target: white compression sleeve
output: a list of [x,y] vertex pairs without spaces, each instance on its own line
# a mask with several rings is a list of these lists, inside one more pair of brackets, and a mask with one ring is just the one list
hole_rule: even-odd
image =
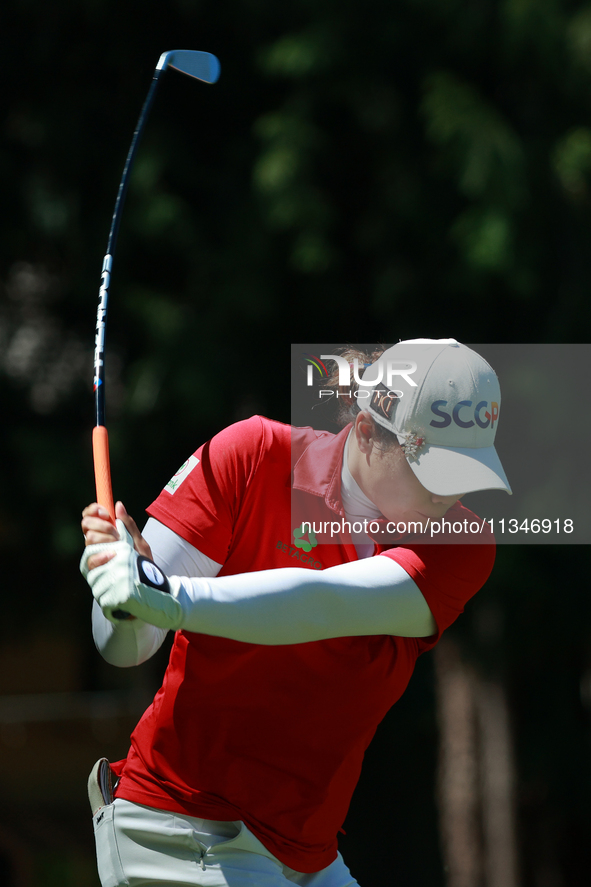
[[[131,667],[146,661],[158,651],[168,633],[139,619],[123,620],[116,625],[105,617],[96,601],[93,601],[92,628],[95,645],[105,660],[111,664],[120,667]],[[151,517],[145,527],[142,534],[150,546],[155,561],[165,573],[193,577],[216,576],[222,565],[212,560],[167,527]]]
[[193,577],[216,577],[222,566],[200,551],[162,523],[153,518],[149,518],[144,528],[142,535],[151,547],[153,555],[155,561],[165,574]]
[[98,603],[94,599],[92,613],[92,630],[95,646],[105,660],[110,664],[121,668],[136,666],[146,661],[157,652],[166,637],[167,631],[148,624],[139,619],[123,620],[116,625],[105,617]]
[[182,627],[186,630],[225,637],[245,642],[273,645],[300,643],[335,637],[370,635],[391,635],[409,637],[427,637],[436,631],[435,621],[420,590],[404,569],[389,557],[377,556],[317,571],[301,568],[285,568],[207,579],[182,579],[177,597],[185,613]]

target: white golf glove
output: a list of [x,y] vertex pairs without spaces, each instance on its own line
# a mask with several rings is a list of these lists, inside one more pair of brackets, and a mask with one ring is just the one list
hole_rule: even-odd
[[[80,568],[104,614],[113,624],[118,624],[130,615],[163,629],[176,630],[180,627],[184,617],[183,610],[175,595],[181,582],[177,577],[168,578],[150,559],[138,555],[134,548],[132,538],[121,520],[117,520],[116,524],[121,541],[87,546],[81,559]],[[115,556],[104,565],[88,570],[88,561],[90,557],[104,551],[115,552]]]

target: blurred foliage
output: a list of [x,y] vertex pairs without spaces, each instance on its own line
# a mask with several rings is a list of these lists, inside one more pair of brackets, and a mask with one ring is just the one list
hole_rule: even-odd
[[[243,0],[146,2],[7,0],[3,7],[4,66],[2,90],[0,292],[0,551],[7,597],[0,632],[6,637],[22,630],[23,600],[28,622],[79,637],[90,689],[111,680],[96,666],[87,633],[88,601],[75,568],[80,544],[77,515],[94,494],[90,455],[92,348],[100,266],[123,160],[155,64],[162,50],[179,46],[215,51],[223,64],[220,83],[207,88],[170,71],[163,79],[135,166],[114,266],[109,320],[107,411],[115,492],[138,517],[190,451],[222,426],[257,411],[289,422],[289,343],[300,341],[391,341],[417,335],[485,342],[576,342],[589,338],[591,266],[591,4],[564,0],[416,0],[356,2]],[[495,575],[456,632],[477,667],[500,674],[511,692],[519,758],[523,884],[583,884],[588,865],[589,795],[589,699],[578,691],[590,682],[591,654],[582,549],[545,550],[500,550]],[[419,831],[405,843],[424,868],[407,883],[443,883],[437,855],[423,855]],[[481,607],[500,612],[492,645],[473,643]],[[413,736],[433,736],[429,718]],[[410,731],[415,720],[402,713],[399,721]]]

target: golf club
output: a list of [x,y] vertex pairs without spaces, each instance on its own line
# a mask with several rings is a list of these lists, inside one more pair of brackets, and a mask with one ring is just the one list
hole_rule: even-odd
[[[110,468],[108,436],[105,424],[105,369],[104,352],[109,290],[116,244],[124,201],[132,167],[141,135],[161,76],[167,68],[172,68],[189,76],[207,83],[215,83],[219,77],[220,65],[217,57],[207,52],[183,50],[173,50],[162,54],[155,69],[152,81],[137,123],[124,167],[115,203],[106,252],[103,260],[97,312],[94,359],[95,425],[92,438],[94,468],[97,502],[108,511],[111,521],[115,524],[115,513]],[[112,614],[120,620],[132,618],[129,613],[119,609]]]
[[220,65],[216,56],[206,52],[183,50],[173,50],[162,54],[155,69],[152,81],[135,129],[123,171],[115,203],[106,252],[103,260],[97,312],[94,359],[95,426],[93,430],[93,455],[97,500],[108,512],[114,524],[115,518],[110,470],[108,438],[105,422],[105,372],[104,353],[109,291],[116,243],[124,201],[132,167],[141,135],[161,76],[168,67],[207,83],[215,83],[219,77]]

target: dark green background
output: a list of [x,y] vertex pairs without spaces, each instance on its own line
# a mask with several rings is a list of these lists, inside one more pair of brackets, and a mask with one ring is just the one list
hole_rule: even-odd
[[[7,0],[2,9],[0,312],[0,551],[2,600],[0,645],[0,880],[7,885],[96,885],[84,775],[98,755],[123,756],[136,715],[157,685],[164,659],[125,673],[98,662],[88,630],[89,594],[76,569],[80,551],[79,512],[94,497],[90,454],[92,350],[99,277],[116,189],[134,125],[159,54],[170,48],[206,49],[219,55],[223,73],[217,86],[203,86],[170,71],[161,84],[134,170],[113,273],[108,334],[108,413],[115,493],[137,517],[188,455],[218,428],[256,412],[289,422],[289,343],[304,341],[393,341],[416,336],[456,338],[466,342],[584,342],[588,340],[591,212],[591,4],[561,0],[356,0],[241,0],[149,2]],[[591,660],[587,547],[501,549],[493,577],[453,630],[463,656],[481,675],[502,682],[510,702],[518,770],[517,803],[522,885],[557,887],[588,884],[591,822],[589,692]],[[444,885],[433,793],[437,743],[431,660],[420,661],[414,683],[375,739],[341,845],[361,884]],[[548,458],[564,460],[579,443],[577,414],[566,429],[554,427],[549,389],[546,433],[555,444]],[[35,714],[11,716],[5,696],[30,696]],[[114,715],[91,717],[91,699],[112,700]],[[55,717],[38,715],[46,699],[56,700]],[[385,841],[375,852],[367,850],[377,827]],[[480,631],[493,610],[495,630]]]

